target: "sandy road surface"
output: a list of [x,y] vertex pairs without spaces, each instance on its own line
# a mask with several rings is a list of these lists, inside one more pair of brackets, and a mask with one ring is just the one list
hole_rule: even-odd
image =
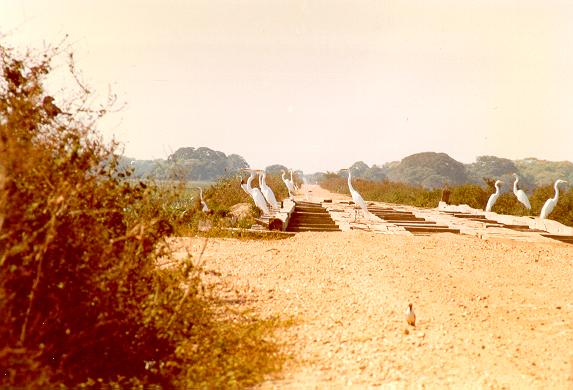
[[[406,237],[360,232],[335,233],[301,233],[292,238],[279,241],[241,241],[229,239],[210,239],[204,258],[207,268],[222,273],[218,294],[234,297],[263,316],[278,315],[295,317],[297,323],[277,336],[288,345],[287,350],[293,357],[280,378],[263,383],[262,388],[338,388],[350,386],[428,387],[519,388],[573,388],[573,246],[559,243],[537,244],[504,240],[485,241],[474,237],[448,234]],[[402,313],[409,302],[413,303],[419,320],[416,328],[408,327]],[[196,253],[201,249],[202,238],[179,239],[178,244]]]

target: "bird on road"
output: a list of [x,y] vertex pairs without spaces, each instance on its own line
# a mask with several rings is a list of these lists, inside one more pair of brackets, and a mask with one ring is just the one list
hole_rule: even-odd
[[501,192],[500,191],[500,186],[503,182],[501,180],[497,180],[495,183],[496,192],[491,195],[488,200],[485,211],[489,212],[491,211]]
[[542,209],[540,214],[540,218],[545,219],[546,219],[553,210],[557,203],[559,195],[559,190],[558,185],[561,183],[567,183],[567,181],[559,179],[554,183],[554,187],[555,193],[554,197],[547,200],[544,205]]
[[293,171],[294,170],[290,169],[290,180],[294,187],[294,189],[298,191],[299,189],[299,188],[296,184],[293,179]]
[[405,315],[407,323],[412,326],[415,326],[416,321],[416,317],[415,312],[414,312],[412,303],[409,303],[407,308],[405,312]]
[[348,168],[344,168],[346,169],[342,169],[342,171],[348,171],[348,186],[353,200],[355,204],[359,206],[363,211],[365,217],[370,217],[370,219],[373,215],[369,210],[368,212],[367,206],[361,195],[353,187],[351,181],[351,170]]
[[285,171],[283,170],[281,170],[281,177],[284,183],[287,188],[289,195],[289,196],[291,199],[294,195],[295,190],[293,182],[287,178],[285,178]]
[[519,202],[521,202],[527,209],[531,209],[531,206],[528,198],[526,194],[523,190],[519,189],[518,188],[518,183],[519,179],[518,175],[515,173],[512,175],[515,176],[515,180],[513,188],[513,191]]
[[280,207],[272,190],[266,183],[266,173],[264,170],[260,170],[262,171],[259,171],[259,185],[261,189],[261,191],[264,197],[270,206],[276,209],[280,209]]
[[270,215],[270,211],[263,195],[259,188],[252,188],[251,184],[255,176],[257,171],[252,169],[242,169],[251,173],[247,181],[246,186],[247,190],[251,196],[255,204],[261,211],[265,215]]

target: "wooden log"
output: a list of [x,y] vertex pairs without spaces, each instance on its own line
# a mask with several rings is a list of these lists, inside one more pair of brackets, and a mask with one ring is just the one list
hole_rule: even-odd
[[277,230],[281,231],[284,230],[283,227],[283,222],[281,219],[277,218],[270,218],[268,226],[269,230]]

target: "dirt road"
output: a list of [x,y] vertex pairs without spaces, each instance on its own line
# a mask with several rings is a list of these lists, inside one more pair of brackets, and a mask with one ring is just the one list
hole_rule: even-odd
[[[406,237],[360,232],[301,233],[292,238],[279,241],[241,241],[229,239],[213,239],[209,241],[204,258],[208,268],[222,273],[220,294],[234,295],[263,316],[279,315],[296,318],[296,324],[277,336],[288,345],[287,350],[293,357],[280,378],[263,383],[262,388],[289,388],[367,386],[416,387],[573,388],[573,246],[556,242],[547,244],[494,240],[486,241],[473,237],[448,234]],[[419,321],[414,329],[407,325],[403,313],[408,303],[413,303]],[[180,244],[196,253],[202,244],[202,239],[180,239]]]

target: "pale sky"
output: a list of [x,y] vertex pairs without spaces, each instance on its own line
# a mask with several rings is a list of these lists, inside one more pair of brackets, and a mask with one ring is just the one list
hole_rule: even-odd
[[444,152],[467,164],[482,154],[516,159],[531,157],[552,160],[573,160],[573,2],[538,0],[410,0],[398,1],[222,0],[187,1],[165,0],[0,0],[0,37],[12,46],[37,48],[58,43],[66,33],[85,81],[105,97],[109,86],[127,106],[101,123],[100,130],[108,140],[114,135],[125,145],[125,154],[140,159],[165,158],[181,146],[205,147],[241,155],[255,168],[277,163],[308,172],[336,170],[361,160],[370,165],[399,160],[410,154],[425,151]]

